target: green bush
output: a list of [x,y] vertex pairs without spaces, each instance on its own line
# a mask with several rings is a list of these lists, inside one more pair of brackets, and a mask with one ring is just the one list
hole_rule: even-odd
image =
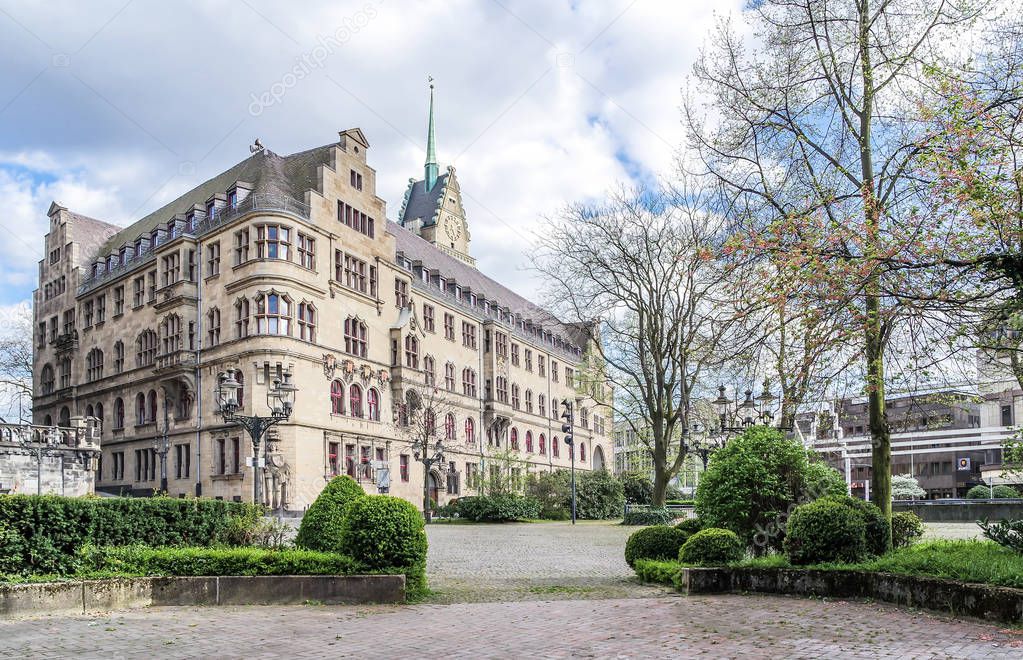
[[865,525],[865,538],[867,554],[880,557],[888,551],[892,534],[892,530],[888,520],[877,506],[862,499],[844,495],[831,495],[821,499],[827,501],[832,501],[851,508],[859,514]]
[[838,501],[825,499],[808,503],[797,507],[789,519],[784,544],[785,553],[792,564],[797,565],[837,562],[855,563],[863,560],[867,556],[866,525],[864,518],[857,510]]
[[992,488],[985,485],[978,485],[969,489],[966,495],[967,499],[987,499],[992,498],[996,499],[1019,498],[1020,494],[1012,487],[1005,485],[997,485]]
[[667,525],[654,525],[634,532],[627,541],[625,548],[625,559],[631,568],[637,559],[653,559],[668,560],[676,558],[682,545],[686,540],[685,534],[681,531]]
[[623,494],[627,503],[633,504],[648,505],[652,503],[653,484],[647,476],[641,473],[634,472],[622,474],[620,478],[623,486]]
[[457,510],[460,517],[477,522],[507,522],[516,520],[535,519],[540,518],[540,503],[534,498],[509,494],[487,496],[470,496],[460,498],[457,503]]
[[625,514],[622,523],[624,525],[669,525],[674,519],[674,514],[662,508],[643,509],[631,510]]
[[7,527],[5,523],[0,523],[0,575],[18,573],[22,567],[23,559],[22,538],[18,533]]
[[818,461],[798,442],[786,438],[777,430],[764,427],[754,427],[733,439],[712,455],[707,469],[702,475],[697,489],[695,510],[706,526],[730,529],[738,535],[744,544],[754,548],[757,553],[780,548],[784,536],[784,518],[798,504],[831,494],[846,494],[846,485],[838,472]]
[[679,560],[686,564],[701,566],[719,566],[741,560],[745,553],[744,545],[738,536],[730,530],[719,528],[707,528],[695,533],[685,541],[678,554]]
[[665,501],[665,506],[691,506],[694,504],[694,500],[690,499],[669,499]]
[[687,536],[687,538],[700,531],[704,528],[703,523],[699,518],[686,518],[675,525],[675,528],[684,532]]
[[583,519],[598,520],[616,518],[622,514],[625,501],[621,482],[606,470],[598,470],[577,473],[576,494],[577,505],[576,510],[577,518]]
[[1015,552],[1023,554],[1023,520],[1003,520],[996,523],[989,523],[986,519],[978,522],[983,531],[985,536],[998,544]]
[[644,582],[656,583],[671,586],[680,586],[680,578],[681,566],[677,560],[665,560],[643,559],[635,559],[634,569],[640,580]]
[[332,478],[303,516],[295,541],[297,546],[306,549],[329,552],[339,552],[342,545],[342,529],[346,512],[354,501],[366,495],[362,487],[349,476],[345,475]]
[[18,566],[12,573],[68,575],[76,570],[76,551],[87,542],[99,545],[127,545],[141,543],[151,546],[176,546],[229,544],[235,542],[240,531],[259,520],[262,509],[253,505],[209,499],[147,498],[109,498],[87,497],[74,498],[49,495],[0,495],[0,525],[17,535],[17,542],[6,541],[6,561]]
[[570,508],[558,507],[544,507],[540,509],[539,515],[539,519],[543,520],[560,521],[571,520],[571,512]]
[[149,576],[298,575],[343,575],[357,573],[361,568],[356,561],[345,555],[304,550],[272,550],[261,548],[219,548],[197,547],[155,548],[138,545],[114,547],[98,547],[86,545],[79,551],[80,571],[85,577],[92,573],[108,573]]
[[923,535],[924,528],[922,519],[915,513],[909,511],[893,512],[891,522],[892,546],[896,549],[906,547],[912,544]]
[[400,498],[384,495],[373,495],[356,499],[348,509],[343,528],[343,552],[371,570],[401,569],[406,575],[406,590],[412,599],[421,595],[426,591],[426,572],[427,540],[423,517],[413,504]]

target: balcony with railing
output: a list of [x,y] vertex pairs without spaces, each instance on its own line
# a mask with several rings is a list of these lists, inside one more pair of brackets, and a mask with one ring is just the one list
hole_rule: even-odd
[[152,261],[158,248],[182,235],[199,238],[242,215],[253,212],[266,211],[290,214],[305,220],[310,219],[310,207],[302,202],[283,195],[264,193],[252,193],[234,206],[217,209],[209,216],[188,226],[176,227],[171,232],[159,231],[154,241],[145,241],[139,253],[132,252],[124,262],[110,268],[98,267],[83,280],[78,289],[78,294],[81,295],[122,274],[133,270]]
[[196,356],[196,351],[190,350],[180,349],[157,355],[154,366],[154,370],[159,373],[171,371],[176,369],[187,370],[193,369],[197,365]]

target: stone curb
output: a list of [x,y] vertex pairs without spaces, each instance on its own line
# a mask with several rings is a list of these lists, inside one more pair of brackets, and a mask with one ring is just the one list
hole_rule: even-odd
[[966,583],[946,579],[864,571],[751,568],[682,568],[678,589],[687,594],[752,592],[839,598],[868,598],[910,607],[941,611],[993,621],[1016,623],[1023,621],[1023,589]]
[[0,585],[0,619],[12,619],[46,615],[70,615],[157,606],[289,605],[311,602],[327,605],[383,603],[405,603],[405,575],[317,576],[245,576],[149,577],[65,582]]

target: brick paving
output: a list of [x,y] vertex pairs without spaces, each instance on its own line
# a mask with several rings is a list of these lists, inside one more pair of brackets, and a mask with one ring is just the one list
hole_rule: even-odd
[[652,658],[682,657],[803,658],[1023,658],[1023,630],[864,602],[829,601],[761,595],[680,596],[668,590],[637,583],[620,554],[631,529],[600,523],[486,526],[432,525],[428,569],[435,595],[430,602],[414,606],[159,608],[99,615],[0,622],[0,658],[193,658],[445,657],[468,658],[571,657]]

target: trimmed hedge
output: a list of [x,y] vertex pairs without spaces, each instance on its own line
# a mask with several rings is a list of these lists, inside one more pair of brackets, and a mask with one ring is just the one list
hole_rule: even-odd
[[862,515],[852,507],[831,499],[823,499],[797,507],[788,521],[784,544],[784,551],[793,565],[801,565],[837,562],[855,563],[863,561],[868,554],[866,538],[866,524]]
[[538,519],[540,515],[540,502],[534,498],[508,494],[510,495],[476,496],[461,497],[457,502],[457,511],[460,517],[477,522],[507,522],[528,519]]
[[79,553],[82,574],[86,576],[90,573],[107,573],[149,576],[204,576],[299,575],[345,575],[359,573],[359,563],[345,555],[304,550],[271,550],[260,548],[216,548],[194,547],[158,548],[136,545],[135,546],[107,547],[85,546]]
[[984,485],[978,485],[969,489],[966,495],[967,499],[986,499],[993,498],[998,499],[1015,498],[1019,498],[1020,494],[1012,487],[1005,485],[997,485],[992,488]]
[[249,504],[207,499],[65,497],[50,495],[0,495],[0,527],[7,530],[0,541],[0,564],[9,568],[8,573],[62,575],[74,573],[77,568],[76,550],[88,543],[105,546],[144,544],[151,546],[177,546],[231,544],[246,529],[256,524],[262,509]]
[[688,518],[681,521],[675,525],[675,528],[684,532],[688,537],[703,529],[703,522],[698,518]]
[[664,525],[655,525],[634,532],[627,541],[624,554],[626,562],[632,567],[637,559],[672,559],[678,556],[679,551],[686,539],[685,533],[672,527]]
[[918,515],[910,511],[904,511],[902,512],[894,512],[891,519],[892,539],[893,548],[896,549],[907,547],[912,544],[922,536],[924,531],[923,521]]
[[343,525],[343,552],[371,570],[382,571],[390,569],[399,569],[406,574],[406,591],[413,599],[426,592],[426,573],[427,540],[423,517],[414,505],[403,499],[386,495],[368,495],[354,501],[349,508]]
[[675,518],[674,514],[662,508],[649,508],[651,509],[635,510],[626,513],[621,524],[626,525],[669,525]]
[[737,535],[730,530],[719,528],[708,528],[693,534],[682,546],[678,554],[678,560],[684,563],[700,566],[719,566],[741,560],[745,553],[745,546]]
[[669,560],[637,559],[633,568],[641,581],[667,585],[681,588],[681,566],[677,560]]
[[892,533],[891,525],[879,508],[872,503],[865,500],[847,495],[831,495],[821,499],[825,501],[832,501],[851,508],[859,514],[865,525],[865,534],[866,550],[869,555],[878,556],[884,555],[888,551]]
[[303,516],[295,541],[297,547],[326,552],[339,552],[342,546],[342,533],[345,514],[354,501],[366,495],[362,487],[349,476],[345,475],[333,478],[324,488]]

